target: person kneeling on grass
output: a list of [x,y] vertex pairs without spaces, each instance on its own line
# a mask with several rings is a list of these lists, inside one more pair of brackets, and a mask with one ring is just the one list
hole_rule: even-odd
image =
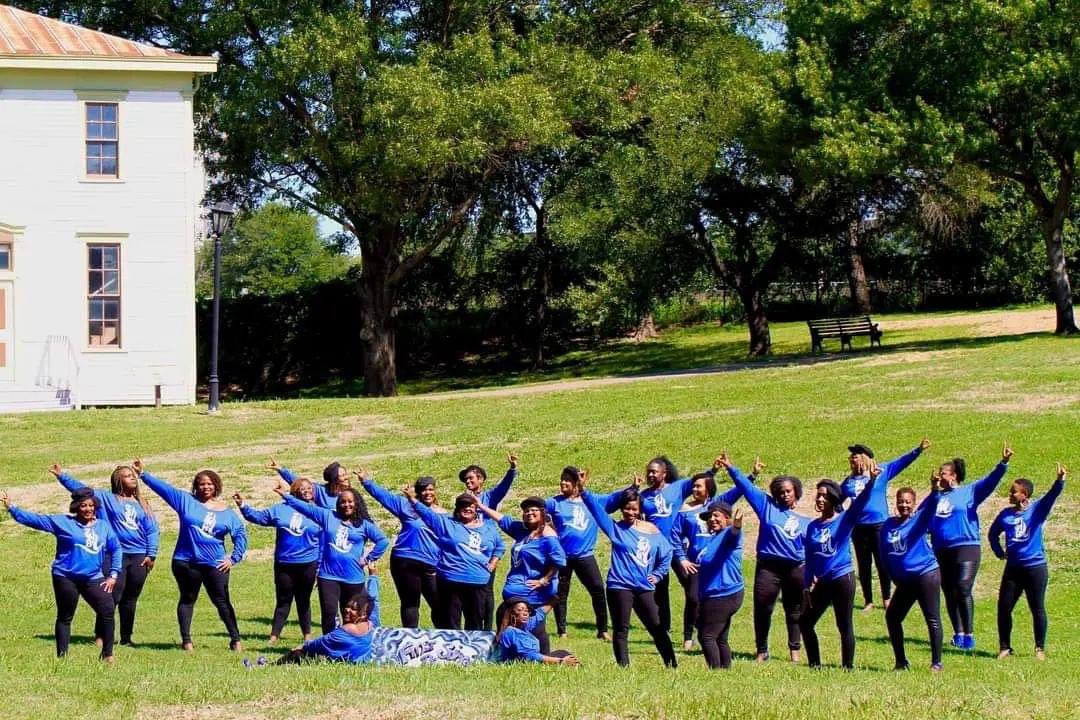
[[297,664],[307,661],[326,660],[338,662],[361,663],[369,661],[372,650],[372,642],[376,625],[369,618],[374,599],[364,592],[352,596],[345,604],[343,611],[343,623],[330,632],[295,648],[275,663],[279,665]]
[[509,598],[500,605],[497,612],[497,628],[496,641],[498,662],[524,661],[552,664],[579,665],[579,660],[566,650],[558,650],[543,655],[540,650],[540,642],[533,632],[535,628],[543,624],[552,608],[551,602],[532,611],[528,603],[522,598]]

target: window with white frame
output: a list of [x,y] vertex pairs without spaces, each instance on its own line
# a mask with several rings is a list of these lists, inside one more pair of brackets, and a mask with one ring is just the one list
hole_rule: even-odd
[[88,321],[89,329],[88,342],[89,346],[119,347],[121,336],[121,293],[120,260],[121,245],[116,244],[88,244]]
[[3,240],[4,235],[0,235],[0,271],[9,271],[13,269],[13,242]]
[[85,142],[86,152],[86,173],[88,177],[105,177],[118,178],[118,103],[88,102],[84,105],[86,109],[86,138]]

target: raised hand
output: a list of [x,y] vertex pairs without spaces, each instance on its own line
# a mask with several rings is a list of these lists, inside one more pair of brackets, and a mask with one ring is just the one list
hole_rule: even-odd
[[274,457],[270,456],[267,468],[276,471],[282,470],[282,466],[276,461]]
[[233,494],[232,498],[238,508],[242,507],[244,503],[244,499],[240,493],[237,492]]
[[921,440],[919,444],[920,450],[924,451],[931,447],[931,442],[929,438],[924,436]]
[[633,479],[632,486],[636,488],[640,488],[644,482],[644,478],[638,473],[635,473]]
[[588,472],[586,469],[582,469],[579,472],[580,489],[584,490],[587,484],[588,480]]
[[7,492],[5,491],[0,491],[0,504],[2,502],[6,509],[10,509],[12,502]]
[[48,469],[49,472],[55,476],[53,477],[59,478],[63,471],[59,463],[53,463]]
[[140,458],[136,458],[132,461],[131,466],[132,468],[137,475],[141,477],[144,471],[144,466],[143,462]]
[[1057,479],[1064,481],[1068,473],[1068,469],[1065,465],[1058,461],[1056,464],[1057,475]]
[[510,468],[516,469],[518,464],[518,457],[512,453],[508,453],[507,458]]
[[290,486],[280,480],[279,480],[274,483],[273,491],[283,498],[288,494],[290,490]]
[[734,513],[732,520],[732,527],[736,530],[741,530],[743,523],[743,516],[741,510],[736,509]]
[[353,473],[357,478],[361,482],[365,481],[369,479],[368,473],[366,469],[361,466],[358,470],[354,470]]
[[760,474],[767,466],[765,464],[761,459],[760,456],[756,456],[752,468],[752,474],[756,476]]
[[931,474],[931,492],[939,490],[941,486],[941,476],[939,470],[934,470]]
[[1008,463],[1014,453],[1008,442],[1006,441],[1003,446],[1002,455],[1002,462]]
[[403,493],[411,502],[415,502],[417,497],[414,486],[410,485],[407,485],[401,489]]
[[726,451],[722,451],[721,454],[714,459],[713,467],[716,469],[724,468],[729,470],[733,463]]
[[882,470],[878,464],[872,459],[867,459],[866,462],[865,470],[867,474],[876,479],[882,472]]

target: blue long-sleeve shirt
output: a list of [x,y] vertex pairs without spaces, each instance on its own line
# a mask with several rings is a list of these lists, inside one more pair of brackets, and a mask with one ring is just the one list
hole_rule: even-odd
[[283,503],[278,503],[265,510],[257,509],[245,504],[240,509],[241,515],[248,521],[258,525],[276,528],[275,549],[275,561],[281,563],[297,564],[314,562],[319,560],[322,531],[321,527],[305,515]]
[[394,494],[369,479],[363,479],[362,486],[375,500],[400,521],[401,528],[393,543],[392,556],[415,560],[434,567],[439,564],[440,552],[434,533],[420,518],[414,509],[411,501],[403,495]]
[[935,549],[942,549],[980,544],[980,526],[977,512],[978,506],[992,494],[1008,469],[1007,462],[999,462],[989,474],[977,482],[959,486],[949,491],[940,493],[935,516],[931,521],[930,530]]
[[240,517],[230,509],[211,510],[193,496],[144,471],[141,477],[144,484],[160,496],[178,515],[180,527],[177,542],[173,554],[174,560],[215,567],[226,559],[225,536],[231,536],[233,548],[228,556],[234,566],[243,560],[247,545],[246,527]]
[[433,532],[441,552],[441,559],[436,569],[438,576],[452,582],[485,586],[492,575],[487,566],[491,559],[502,556],[497,547],[503,543],[494,522],[484,522],[472,528],[446,514],[438,513],[418,502],[414,502],[413,506],[419,517]]
[[480,492],[479,497],[479,502],[484,505],[496,511],[499,505],[509,492],[512,484],[517,476],[517,471],[516,467],[510,467],[498,484],[494,487]]
[[[107,521],[119,540],[122,553],[135,554],[144,554],[151,557],[156,557],[159,549],[159,527],[156,518],[145,510],[137,500],[132,498],[126,500],[109,491],[92,489],[99,504],[98,517]],[[68,490],[72,492],[88,487],[67,473],[62,473],[57,479]]]
[[804,573],[804,586],[809,587],[816,581],[835,580],[852,572],[853,568],[850,539],[860,512],[871,497],[870,490],[876,482],[871,478],[866,489],[853,500],[847,511],[839,512],[828,520],[814,519],[809,523],[804,538],[806,565]]
[[525,583],[530,580],[540,580],[551,567],[560,568],[566,565],[566,555],[557,537],[549,535],[534,537],[521,521],[515,521],[504,515],[498,523],[499,528],[516,541],[510,550],[511,562],[503,591],[503,599],[518,597],[525,600],[530,606],[538,606],[546,604],[556,596],[558,585],[558,575],[552,576],[548,586],[531,588]]
[[[313,503],[325,509],[333,510],[336,509],[337,496],[330,494],[325,484],[319,484],[312,481],[313,493]],[[281,466],[277,471],[282,480],[291,486],[298,476],[290,470]]]
[[759,558],[766,557],[792,562],[802,563],[806,560],[803,540],[812,518],[798,513],[794,510],[782,507],[768,494],[756,486],[737,468],[733,466],[727,471],[759,519],[760,524],[756,546],[756,553]]
[[[889,482],[914,462],[923,453],[920,446],[900,457],[880,465],[881,472],[873,486],[873,495],[856,519],[856,526],[882,524],[889,516],[887,500],[888,486]],[[841,488],[844,497],[853,499],[863,492],[869,479],[869,474],[848,476],[843,482]]]
[[742,495],[742,491],[738,487],[733,487],[720,494],[719,497],[712,496],[702,505],[684,505],[680,510],[672,527],[671,535],[669,540],[673,549],[673,563],[695,557],[700,548],[711,535],[708,529],[706,520],[701,519],[700,515],[708,506],[712,502],[725,502],[733,505]]
[[56,538],[56,553],[51,569],[53,575],[79,581],[102,579],[105,556],[110,555],[109,577],[115,578],[119,576],[123,561],[119,540],[107,521],[96,519],[93,523],[83,524],[70,515],[43,515],[12,506],[9,512],[15,521],[28,527],[53,534]]
[[910,517],[906,521],[897,516],[888,517],[881,528],[879,539],[881,556],[885,561],[889,575],[897,582],[910,582],[939,567],[928,537],[929,526],[933,518],[939,496],[936,491],[926,496]]
[[362,663],[370,659],[375,632],[373,626],[365,635],[356,635],[339,626],[332,631],[318,638],[305,642],[302,649],[307,653],[335,661],[354,663]]
[[[1064,479],[1057,479],[1040,500],[1031,502],[1025,510],[1018,512],[1013,508],[1006,508],[997,515],[989,530],[989,541],[993,552],[999,559],[1005,559],[1007,565],[1022,567],[1034,567],[1047,563],[1043,537],[1043,526],[1054,504],[1064,489]],[[1004,532],[1006,545],[1004,550],[1000,543],[1000,536]]]
[[700,600],[729,596],[743,590],[744,584],[742,569],[742,532],[733,532],[733,528],[729,527],[709,537],[700,547],[696,555],[691,555],[691,560],[699,565],[698,596]]
[[[596,525],[580,497],[570,499],[561,494],[545,500],[546,510],[551,519],[562,546],[568,558],[581,558],[593,555],[598,537]],[[616,508],[618,501],[624,490],[618,490],[599,497],[607,512],[611,512]]]
[[[373,522],[365,520],[356,525],[345,522],[332,510],[286,495],[283,499],[288,506],[309,518],[321,528],[321,538],[319,576],[325,579],[352,584],[366,583],[367,574],[363,564],[378,560],[388,549],[390,544],[384,533]],[[372,548],[365,554],[366,542],[372,542]]]
[[673,526],[677,518],[678,511],[692,492],[693,480],[689,478],[684,478],[668,483],[661,489],[651,488],[641,491],[640,496],[641,509],[644,519],[649,520],[660,530],[665,539],[670,539]]
[[540,651],[539,640],[531,633],[535,628],[545,621],[547,612],[540,608],[535,610],[523,629],[511,626],[504,629],[498,640],[498,661],[503,662],[523,661],[532,662],[543,662],[544,657]]
[[581,496],[601,531],[612,541],[611,562],[606,581],[607,588],[614,590],[626,590],[647,591],[653,589],[654,583],[649,582],[649,576],[659,581],[669,572],[673,549],[664,534],[638,531],[634,527],[614,522],[594,494],[586,490]]

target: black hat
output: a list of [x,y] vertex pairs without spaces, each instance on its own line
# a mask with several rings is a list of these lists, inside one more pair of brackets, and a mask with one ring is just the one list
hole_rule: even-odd
[[419,493],[419,492],[428,487],[434,486],[436,484],[434,478],[430,476],[421,476],[415,481],[414,486],[415,491]]
[[93,489],[86,487],[80,488],[71,492],[71,498],[73,503],[80,503],[86,499],[90,499],[94,497],[94,493]]
[[725,514],[729,517],[731,517],[733,513],[732,505],[728,502],[720,500],[709,504],[703,512],[699,513],[699,517],[704,520],[708,520],[713,512],[718,511]]
[[835,481],[828,479],[822,479],[816,485],[817,488],[824,488],[828,497],[834,506],[840,506],[843,501],[843,497],[840,486]]
[[874,452],[866,445],[857,443],[849,446],[848,447],[849,452],[853,454],[863,454],[870,458],[874,458]]
[[523,510],[530,508],[546,509],[546,505],[545,500],[537,496],[530,496],[522,500],[519,507]]
[[455,498],[455,509],[456,509],[471,505],[477,505],[478,501],[475,496],[469,493],[462,493]]

